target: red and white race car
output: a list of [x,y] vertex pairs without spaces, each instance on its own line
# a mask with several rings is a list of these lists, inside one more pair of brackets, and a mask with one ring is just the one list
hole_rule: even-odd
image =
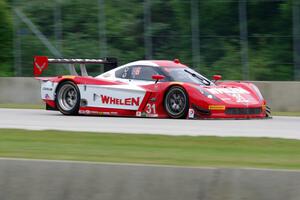
[[[50,59],[45,56],[36,56],[34,59],[34,73],[37,77],[48,67],[48,63],[52,63],[69,64],[70,75],[42,78],[38,78],[41,82],[41,98],[46,102],[46,109],[57,110],[66,115],[74,115],[78,114],[116,116],[152,117],[157,118],[265,118],[270,116],[270,112],[263,97],[258,89],[254,84],[247,82],[224,82],[218,81],[222,77],[215,74],[212,81],[183,64],[177,58],[173,61],[163,60],[144,60],[132,62],[118,67],[116,59],[111,58],[107,58],[103,60],[97,59]],[[104,64],[105,69],[110,68],[111,69],[95,77],[88,76],[85,66],[85,64]],[[81,75],[78,75],[75,69],[75,63],[80,65]]]

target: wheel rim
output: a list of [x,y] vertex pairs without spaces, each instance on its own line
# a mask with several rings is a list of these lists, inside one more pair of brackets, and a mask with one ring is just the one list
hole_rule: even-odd
[[170,92],[169,92],[166,98],[167,99],[166,103],[166,107],[168,111],[171,115],[177,116],[182,114],[185,110],[186,106],[186,96],[183,91],[179,90],[180,89],[176,89]]
[[72,110],[76,105],[77,101],[77,92],[74,86],[73,86],[69,84],[65,84],[67,85],[63,85],[59,91],[58,97],[58,101],[60,106],[63,110],[68,111]]

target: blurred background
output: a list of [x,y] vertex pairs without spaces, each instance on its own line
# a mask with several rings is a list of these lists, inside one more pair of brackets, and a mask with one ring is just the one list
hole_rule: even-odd
[[[280,80],[287,81],[300,80],[300,0],[293,0],[162,0],[83,0],[52,0],[48,1],[38,0],[0,0],[0,76],[32,76],[32,64],[34,55],[44,55],[57,58],[102,58],[106,56],[117,57],[120,64],[142,59],[171,59],[178,58],[184,63],[209,77],[214,74],[222,74],[224,79],[245,80]],[[63,73],[63,69],[60,65],[49,68],[46,75]],[[93,74],[101,73],[102,67],[92,67]]]

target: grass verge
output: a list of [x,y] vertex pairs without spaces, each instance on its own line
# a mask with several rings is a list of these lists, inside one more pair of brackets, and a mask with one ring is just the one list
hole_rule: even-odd
[[87,161],[106,162],[129,163],[161,164],[166,165],[189,166],[235,167],[281,168],[290,169],[300,169],[300,140],[275,139],[263,138],[216,137],[200,137],[178,136],[146,135],[97,133],[57,131],[36,131],[9,129],[0,129],[0,157],[25,158],[45,159],[68,160]]
[[272,112],[272,115],[277,116],[300,116],[300,112]]
[[0,108],[7,108],[22,109],[45,109],[45,105],[41,104],[12,104],[6,103],[4,104],[0,104]]

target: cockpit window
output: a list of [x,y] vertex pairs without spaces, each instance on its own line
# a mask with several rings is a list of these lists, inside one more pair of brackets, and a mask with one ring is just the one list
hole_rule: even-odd
[[155,68],[148,66],[133,66],[131,69],[131,75],[130,77],[131,79],[140,80],[153,81],[152,76],[156,74],[159,74]]
[[131,68],[127,67],[124,67],[120,69],[116,71],[115,70],[115,75],[117,78],[121,78],[126,79],[129,77],[129,69]]
[[195,71],[189,68],[180,68],[162,67],[165,72],[170,76],[173,81],[184,82],[193,83],[203,85],[212,85],[213,83],[211,81]]

